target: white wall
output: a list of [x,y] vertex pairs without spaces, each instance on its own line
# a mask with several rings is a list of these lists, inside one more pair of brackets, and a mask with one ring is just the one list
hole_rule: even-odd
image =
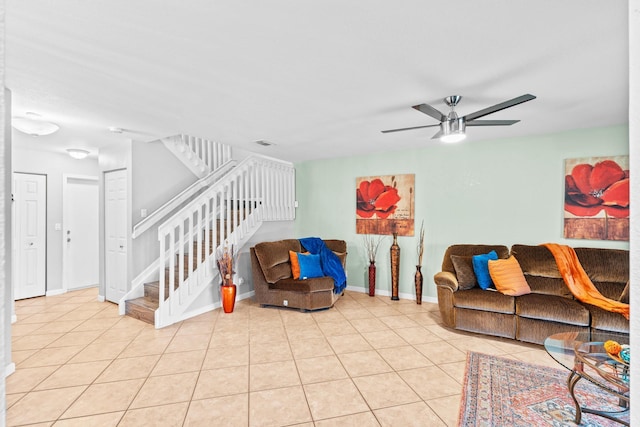
[[62,259],[63,237],[63,230],[55,230],[55,224],[63,224],[63,200],[62,196],[63,174],[69,174],[93,176],[99,177],[98,162],[96,158],[88,158],[81,160],[76,160],[65,154],[27,149],[22,149],[17,141],[13,143],[13,172],[43,174],[47,176],[47,222],[46,226],[47,244],[47,273],[46,277],[48,294],[54,293],[63,289]]
[[[132,145],[132,166],[131,170],[132,188],[132,205],[131,220],[134,225],[142,219],[141,209],[147,209],[148,214],[152,213],[158,208],[196,181],[197,177],[174,155],[160,142],[144,142],[134,141]],[[157,230],[162,221],[132,241],[133,258],[132,273],[134,278],[156,259],[159,255],[159,244]]]

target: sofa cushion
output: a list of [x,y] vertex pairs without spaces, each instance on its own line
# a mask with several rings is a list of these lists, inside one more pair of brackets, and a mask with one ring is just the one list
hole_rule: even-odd
[[629,278],[629,251],[616,249],[588,248],[575,248],[575,251],[582,266],[589,277],[594,282],[616,282],[625,284]]
[[561,278],[555,259],[550,251],[544,246],[517,245],[517,244],[512,246],[511,253],[517,260],[524,274],[535,276],[555,278]]
[[624,333],[629,333],[629,321],[623,316],[621,314],[608,311],[596,306],[585,304],[591,314],[591,328],[602,331],[608,331]]
[[630,283],[631,282],[627,281],[626,285],[619,297],[618,300],[618,301],[629,304],[630,287]]
[[509,250],[507,246],[501,245],[461,244],[452,245],[447,248],[443,259],[441,270],[453,273],[455,274],[455,270],[450,257],[452,255],[471,256],[479,254],[487,253],[492,250],[496,251],[500,259],[509,257]]
[[563,323],[581,326],[590,326],[590,315],[589,310],[577,301],[567,298],[561,298],[551,295],[535,294],[531,294],[519,296],[516,300],[516,314],[521,317]]
[[467,290],[472,288],[476,286],[477,282],[475,274],[473,268],[472,260],[472,256],[467,256],[451,255],[451,260],[455,269],[455,273],[458,283],[459,289],[463,290]]
[[269,285],[269,289],[273,289],[307,293],[312,292],[329,291],[333,292],[334,286],[334,280],[330,277],[326,276],[324,277],[314,278],[303,280],[298,280],[291,278],[286,278]]
[[473,255],[472,262],[475,275],[476,275],[476,279],[480,288],[485,289],[492,287],[493,283],[491,277],[489,273],[488,264],[489,260],[497,260],[498,256],[495,250],[493,250],[486,254]]
[[503,294],[508,295],[517,296],[531,293],[531,290],[516,259],[511,255],[507,260],[489,260],[488,265],[489,271],[493,282],[497,290]]
[[610,299],[623,302],[628,303],[628,301],[621,301],[620,299],[625,288],[626,283],[610,282],[593,282],[594,285],[601,294],[606,297]]
[[566,298],[573,299],[572,293],[561,278],[556,278],[540,276],[533,276],[525,273],[525,277],[532,293],[560,296]]
[[479,288],[475,288],[454,293],[454,306],[457,308],[463,308],[509,314],[514,314],[515,310],[515,297],[502,294],[494,290],[483,290]]
[[287,239],[273,242],[263,242],[255,245],[255,253],[266,280],[269,283],[274,283],[281,279],[292,277],[291,264],[290,265],[289,251],[300,252],[302,247],[297,239]]

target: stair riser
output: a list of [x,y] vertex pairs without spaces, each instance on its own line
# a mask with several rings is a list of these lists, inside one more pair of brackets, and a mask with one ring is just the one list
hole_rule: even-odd
[[155,283],[146,283],[148,284],[144,284],[144,297],[150,299],[150,300],[155,302],[159,302],[159,288],[157,284]]
[[149,309],[132,304],[127,301],[126,303],[125,314],[129,316],[140,320],[147,323],[154,325],[155,323],[155,312]]

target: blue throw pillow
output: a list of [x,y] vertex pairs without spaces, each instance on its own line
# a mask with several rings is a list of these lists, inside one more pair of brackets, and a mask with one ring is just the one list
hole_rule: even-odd
[[486,254],[482,254],[473,256],[472,259],[473,269],[479,286],[484,290],[485,290],[493,286],[493,283],[489,272],[488,263],[489,260],[497,260],[498,256],[495,250],[493,250]]
[[300,280],[311,278],[322,277],[324,276],[320,261],[320,254],[298,254],[298,260],[300,268]]

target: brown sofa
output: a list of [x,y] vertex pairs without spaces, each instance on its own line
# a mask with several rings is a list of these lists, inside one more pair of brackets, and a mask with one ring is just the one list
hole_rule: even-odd
[[[557,332],[572,331],[587,332],[592,331],[629,333],[629,321],[620,314],[610,312],[594,306],[582,303],[575,299],[561,277],[554,258],[550,251],[544,246],[514,245],[510,249],[502,245],[481,245],[461,244],[451,246],[446,250],[442,264],[442,271],[435,274],[434,279],[436,285],[440,312],[445,325],[456,329],[515,339],[527,342],[542,344],[546,337]],[[518,260],[532,293],[519,296],[508,296],[496,291],[484,290],[478,287],[462,290],[459,286],[451,255],[468,256],[486,253],[494,249],[501,259],[507,258],[511,253]],[[624,250],[589,248],[574,248],[584,269],[594,284],[603,295],[614,300],[619,299],[629,279],[629,252]]]
[[[289,255],[289,251],[300,252],[306,251],[298,239],[287,239],[271,242],[262,242],[250,248],[253,282],[256,301],[263,306],[278,306],[296,308],[303,310],[316,310],[332,307],[337,300],[342,294],[334,294],[334,281],[332,277],[324,277],[299,280],[293,279]],[[346,264],[347,246],[344,240],[324,240],[325,245],[334,252],[340,259],[344,268]]]

